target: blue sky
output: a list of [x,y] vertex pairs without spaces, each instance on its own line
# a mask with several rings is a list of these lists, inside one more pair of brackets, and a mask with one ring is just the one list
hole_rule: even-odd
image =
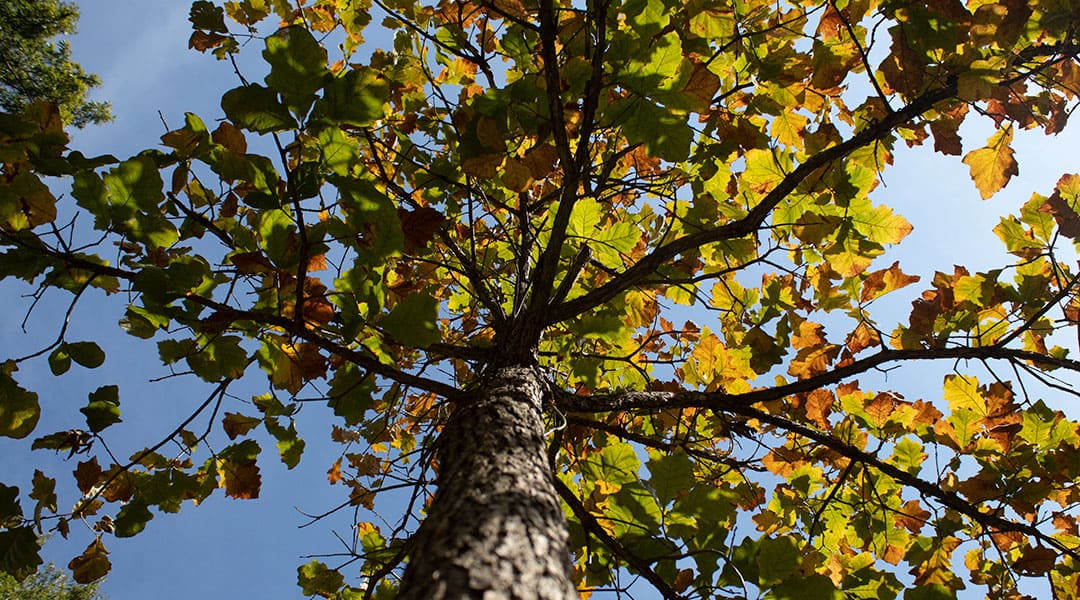
[[[130,539],[105,538],[114,567],[103,589],[114,600],[244,597],[299,598],[295,572],[304,555],[339,551],[332,526],[348,537],[348,517],[302,530],[297,526],[307,521],[295,508],[316,514],[340,503],[346,491],[326,485],[325,471],[339,449],[327,441],[328,423],[323,407],[310,406],[297,422],[309,446],[300,467],[290,473],[276,460],[271,442],[264,442],[262,498],[254,501],[233,501],[218,493],[201,507],[186,506],[180,515],[157,515],[142,534]],[[239,84],[229,64],[187,49],[189,1],[181,0],[83,0],[80,32],[72,41],[75,59],[104,82],[97,96],[112,101],[117,122],[76,132],[72,146],[86,154],[111,153],[121,158],[159,143],[164,119],[172,128],[182,125],[184,111],[197,113],[208,123],[222,116],[218,100],[224,91]],[[875,197],[905,215],[916,227],[910,237],[881,262],[900,259],[905,270],[929,278],[935,270],[950,270],[955,262],[988,269],[1008,262],[991,230],[999,218],[1022,204],[1032,192],[1049,193],[1062,172],[1080,172],[1080,126],[1078,122],[1070,132],[1051,139],[1033,131],[1017,134],[1020,176],[990,201],[981,201],[959,157],[946,157],[923,150],[897,152],[896,165],[885,171],[885,185]],[[154,346],[124,337],[114,326],[120,316],[119,303],[95,301],[83,303],[75,313],[68,340],[101,339],[110,359],[95,371],[75,369],[62,379],[52,378],[43,360],[25,364],[17,375],[23,384],[39,393],[44,411],[40,433],[81,426],[86,393],[106,383],[120,383],[124,423],[109,429],[111,449],[125,457],[163,436],[203,400],[209,389],[182,378],[153,383],[148,380],[168,374],[158,362]],[[75,463],[39,450],[27,461],[29,441],[0,440],[0,480],[26,488],[36,467],[66,482]],[[59,296],[47,300],[31,318],[25,335],[14,317],[0,324],[0,342],[10,356],[26,354],[48,344],[56,335],[55,316],[67,306]],[[46,548],[46,558],[63,566],[92,540],[92,533],[73,523],[71,540],[53,539]],[[889,377],[915,379],[914,393],[936,398],[945,364],[940,369],[904,368]],[[244,53],[249,78],[259,80],[259,42]],[[904,318],[918,284],[888,304],[900,312],[895,319]],[[964,150],[980,146],[991,130],[970,128]],[[5,284],[0,299],[9,306],[25,306],[17,291]],[[244,381],[250,394],[266,391],[257,375]],[[69,491],[63,502],[75,500]]]

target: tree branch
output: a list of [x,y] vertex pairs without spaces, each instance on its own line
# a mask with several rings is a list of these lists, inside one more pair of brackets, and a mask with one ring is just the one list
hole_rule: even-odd
[[396,382],[440,395],[449,399],[456,399],[463,393],[455,387],[430,379],[407,373],[383,364],[373,357],[367,356],[356,350],[332,341],[296,321],[277,315],[234,308],[205,297],[189,294],[186,299],[216,311],[220,316],[232,321],[249,321],[260,324],[276,327],[295,337],[314,344],[329,353],[343,358],[372,373]]
[[585,507],[575,493],[558,478],[553,476],[554,484],[560,496],[570,508],[588,534],[596,538],[628,565],[631,569],[651,583],[663,598],[673,600],[682,600],[686,598],[677,592],[661,577],[652,569],[649,563],[631,552],[616,539],[607,533],[594,516]]
[[690,234],[658,247],[633,265],[600,287],[548,311],[545,323],[549,325],[569,319],[608,302],[652,274],[661,266],[683,253],[711,243],[748,236],[759,230],[773,209],[815,171],[845,157],[856,150],[883,139],[898,127],[911,121],[931,109],[938,103],[956,95],[957,84],[954,78],[943,87],[927,91],[909,104],[867,127],[846,141],[821,151],[807,159],[790,173],[774,188],[743,218],[718,227]]
[[924,497],[930,497],[947,507],[967,516],[987,530],[1012,531],[1030,536],[1080,561],[1080,550],[1068,547],[1031,525],[1008,520],[993,514],[980,511],[977,505],[964,499],[956,493],[943,490],[939,484],[923,480],[879,459],[875,456],[846,443],[835,437],[777,415],[772,415],[748,406],[729,408],[729,412],[756,419],[812,440],[850,459],[878,470],[904,485],[915,489]]
[[671,392],[644,392],[632,391],[603,395],[581,396],[562,390],[554,390],[553,395],[559,409],[568,412],[601,412],[638,409],[699,408],[727,411],[814,390],[840,382],[888,363],[921,360],[959,359],[1023,361],[1080,372],[1080,361],[1049,356],[1030,351],[993,346],[891,350],[887,349],[816,376],[773,387],[759,389],[743,393],[683,391]]

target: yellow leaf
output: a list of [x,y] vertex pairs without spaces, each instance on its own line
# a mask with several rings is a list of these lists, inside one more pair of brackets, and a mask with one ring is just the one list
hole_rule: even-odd
[[968,153],[962,161],[970,167],[971,176],[983,199],[988,199],[1005,186],[1013,175],[1018,175],[1018,166],[1014,156],[1014,152],[1010,146],[1013,136],[1012,124],[1006,124],[988,139],[986,146]]

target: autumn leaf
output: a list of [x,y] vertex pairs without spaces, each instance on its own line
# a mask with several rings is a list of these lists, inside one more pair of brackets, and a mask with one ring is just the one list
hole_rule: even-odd
[[223,428],[231,441],[240,436],[244,435],[252,429],[258,426],[263,420],[255,417],[248,417],[238,413],[226,412],[222,422]]
[[107,574],[111,569],[111,563],[107,557],[108,553],[100,538],[96,538],[84,551],[81,555],[73,559],[68,566],[72,571],[73,577],[77,583],[86,584],[96,581]]
[[991,136],[984,147],[969,152],[962,161],[970,167],[971,176],[983,199],[988,199],[1004,187],[1014,175],[1018,175],[1018,165],[1014,157],[1014,152],[1010,146],[1013,136],[1013,130],[1011,125],[1005,125]]
[[428,246],[431,241],[442,227],[445,219],[441,213],[434,209],[426,206],[421,206],[414,210],[409,210],[402,208],[398,208],[398,216],[401,222],[401,228],[405,238],[405,251],[411,253]]

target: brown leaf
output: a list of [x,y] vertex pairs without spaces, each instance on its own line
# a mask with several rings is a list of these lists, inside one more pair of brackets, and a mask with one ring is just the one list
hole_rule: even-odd
[[692,109],[696,112],[707,112],[721,84],[720,78],[708,69],[705,64],[695,63],[692,68],[691,75],[682,91],[693,98],[696,102]]
[[223,419],[223,427],[230,440],[234,440],[239,436],[244,435],[257,426],[263,421],[259,418],[246,416],[238,413],[227,412]]
[[225,460],[222,465],[219,487],[224,487],[226,495],[238,499],[254,499],[259,497],[261,482],[260,470],[255,461],[240,463]]
[[218,128],[212,134],[212,140],[218,144],[237,154],[245,154],[247,149],[247,145],[245,137],[241,130],[227,121],[222,121]]
[[762,463],[771,473],[784,477],[791,475],[797,467],[804,465],[806,462],[805,456],[801,453],[795,450],[788,448],[776,448],[771,451],[762,459]]
[[1013,136],[1013,129],[1011,125],[1007,124],[988,139],[986,146],[969,152],[964,158],[962,162],[969,165],[971,176],[983,199],[988,199],[1004,187],[1012,177],[1018,175],[1018,165],[1011,147]]
[[504,154],[496,154],[492,153],[468,158],[462,161],[462,170],[467,174],[476,177],[488,179],[494,179],[497,175],[497,169],[502,163],[504,158]]
[[73,472],[78,488],[84,495],[89,494],[92,489],[101,481],[103,472],[95,456],[90,459],[91,460],[79,462],[76,469]]
[[529,149],[522,158],[525,165],[529,170],[531,175],[534,180],[540,180],[550,175],[554,170],[559,157],[557,149],[551,144],[542,144]]
[[685,591],[693,582],[695,578],[693,569],[683,569],[678,572],[673,584],[673,587],[676,592],[681,593]]
[[818,24],[815,37],[828,41],[842,37],[846,28],[844,17],[836,9],[834,3],[830,2],[826,4],[826,9]]
[[405,244],[404,248],[407,253],[411,253],[428,245],[434,238],[442,226],[446,219],[439,211],[427,206],[422,206],[412,211],[399,207],[397,211],[405,239]]
[[847,337],[845,344],[852,354],[856,354],[865,349],[881,345],[880,335],[870,326],[866,322],[861,322]]
[[906,275],[901,269],[897,260],[888,268],[869,273],[863,283],[860,298],[860,302],[867,302],[883,295],[919,281],[920,277],[916,275]]
[[1029,546],[1023,550],[1021,556],[1013,565],[1015,569],[1027,575],[1032,576],[1044,575],[1053,569],[1055,563],[1058,557],[1058,553],[1052,549],[1040,546]]
[[504,136],[497,123],[494,119],[487,117],[480,117],[476,125],[476,135],[481,145],[488,149],[498,151],[505,151],[506,145]]
[[229,257],[229,261],[235,266],[240,273],[248,274],[267,273],[273,272],[275,269],[268,259],[259,251],[248,252],[235,254]]
[[914,499],[906,502],[897,513],[896,520],[897,524],[904,527],[914,534],[918,534],[931,517],[931,513],[922,508],[919,501]]
[[307,380],[320,378],[325,376],[328,365],[326,357],[322,355],[318,346],[312,343],[304,342],[297,345],[283,348],[290,357],[297,368],[302,378]]
[[1080,216],[1071,205],[1056,190],[1039,209],[1039,212],[1050,213],[1054,218],[1062,235],[1071,239],[1077,239],[1080,235]]
[[533,181],[530,170],[523,160],[516,157],[508,157],[503,164],[503,170],[500,178],[504,186],[513,191],[518,192],[522,192],[529,188]]
[[111,563],[107,557],[108,552],[99,537],[87,547],[81,555],[71,560],[68,566],[72,571],[73,577],[76,582],[82,584],[89,584],[106,575],[111,570]]
[[189,39],[189,48],[202,52],[220,45],[226,42],[229,38],[219,33],[211,32],[206,32],[197,30],[192,33]]
[[1072,536],[1077,536],[1080,532],[1078,529],[1077,518],[1066,513],[1060,512],[1053,513],[1052,524],[1062,533]]

